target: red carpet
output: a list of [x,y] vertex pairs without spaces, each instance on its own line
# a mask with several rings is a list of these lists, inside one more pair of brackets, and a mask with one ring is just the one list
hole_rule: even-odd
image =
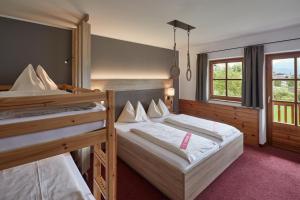
[[[250,147],[246,146],[245,149],[244,154],[236,161],[204,191],[197,197],[197,200],[300,200],[300,154],[298,154],[270,147]],[[119,159],[118,162],[118,200],[155,200],[168,199],[163,194]]]

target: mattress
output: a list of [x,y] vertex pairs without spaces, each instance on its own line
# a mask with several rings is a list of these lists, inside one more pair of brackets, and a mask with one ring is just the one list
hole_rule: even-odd
[[239,136],[243,134],[241,132],[237,132],[233,134],[229,137],[224,140],[223,141],[215,137],[199,132],[194,131],[186,128],[181,127],[177,125],[169,123],[163,120],[171,115],[175,115],[176,114],[171,114],[169,115],[164,117],[158,118],[151,118],[151,121],[154,122],[162,123],[169,126],[194,134],[204,137],[218,143],[221,149],[223,147],[234,140],[235,139],[239,137]]
[[[64,138],[78,135],[87,132],[93,131],[101,128],[105,126],[105,121],[100,121],[96,122],[88,123],[78,125],[61,128],[44,131],[37,132],[29,134],[11,137],[5,138],[0,139],[0,152],[3,152],[19,148],[41,143],[48,142]],[[100,104],[98,104],[91,109],[86,110],[74,111],[63,112],[59,113],[49,114],[38,116],[26,117],[7,119],[0,120],[0,125],[17,123],[20,122],[26,122],[36,120],[55,118],[58,117],[74,115],[102,111],[106,108]]]
[[117,143],[118,141],[118,145],[126,145],[126,143],[128,143],[123,141],[127,141],[136,145],[142,148],[163,160],[167,162],[171,165],[175,167],[182,172],[185,173],[208,158],[219,150],[219,149],[214,150],[216,151],[211,151],[209,155],[208,153],[205,158],[196,161],[192,163],[190,163],[186,160],[175,154],[159,146],[152,143],[147,140],[140,137],[130,131],[130,129],[139,127],[146,123],[154,123],[152,122],[140,122],[138,123],[117,123],[115,124],[117,136],[118,136]]
[[70,154],[66,153],[38,161],[0,171],[0,200],[7,200],[22,199],[26,200],[37,199],[61,200],[62,199],[66,200],[70,199],[79,200],[83,199],[86,200],[93,200],[95,199],[79,172]]

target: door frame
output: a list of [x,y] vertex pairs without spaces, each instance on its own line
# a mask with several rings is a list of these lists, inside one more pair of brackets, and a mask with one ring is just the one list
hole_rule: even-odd
[[[266,101],[266,122],[267,128],[266,126],[267,134],[267,144],[273,145],[272,144],[272,120],[273,118],[272,113],[272,104],[269,103],[269,98],[272,98],[272,60],[275,59],[281,59],[293,57],[300,57],[300,51],[293,51],[291,52],[285,52],[281,53],[267,54],[266,57],[265,67],[266,71],[265,76],[266,80],[265,84],[266,90],[265,95],[266,93],[265,103]],[[295,123],[298,123],[297,118],[300,115],[296,112],[295,111],[295,115],[297,115],[297,117],[295,117]],[[297,66],[296,68],[296,77],[297,75]],[[295,88],[295,92],[297,88],[296,83]],[[295,109],[296,110],[297,110],[297,103]],[[297,58],[296,61],[294,62],[297,62]]]

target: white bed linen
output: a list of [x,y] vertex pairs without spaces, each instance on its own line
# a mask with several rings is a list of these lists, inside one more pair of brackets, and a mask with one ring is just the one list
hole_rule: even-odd
[[130,131],[145,139],[167,150],[172,152],[177,155],[187,160],[191,163],[200,159],[205,158],[208,153],[209,155],[211,151],[215,151],[219,147],[216,143],[212,141],[197,135],[190,134],[189,132],[185,132],[175,128],[165,125],[161,123],[148,123],[132,129]]
[[[29,134],[25,135],[11,137],[5,138],[0,139],[0,152],[8,151],[14,149],[31,145],[55,140],[73,136],[78,135],[85,132],[89,132],[101,128],[105,126],[105,121],[98,121],[100,122],[95,122],[82,124],[78,125],[55,129],[44,131]],[[0,125],[9,124],[20,122],[24,122],[43,119],[47,119],[57,117],[67,116],[71,115],[102,111],[106,109],[102,106],[98,105],[93,108],[88,110],[76,111],[72,111],[54,114],[42,115],[43,116],[25,117],[21,118],[9,119],[0,120]]]
[[208,135],[204,133],[199,132],[182,127],[174,124],[169,123],[165,121],[166,118],[171,116],[175,116],[177,114],[171,114],[169,115],[164,117],[158,118],[151,118],[151,121],[156,122],[162,123],[169,126],[182,130],[188,132],[192,132],[190,133],[195,134],[206,138],[218,143],[221,149],[223,147],[235,139],[239,137],[239,136],[243,134],[239,131],[234,132],[231,136],[226,138],[225,140],[221,140],[215,137]]
[[94,200],[94,198],[79,172],[70,154],[67,153],[38,161],[0,171],[0,200],[12,200],[19,199],[30,200],[34,199],[39,200],[39,199],[48,200]]
[[230,137],[237,132],[239,132],[237,129],[232,126],[223,123],[215,122],[217,121],[207,120],[202,118],[191,116],[183,114],[178,114],[180,115],[170,116],[166,118],[165,117],[165,121],[172,124],[202,133],[215,137],[223,141]]
[[192,163],[190,163],[186,160],[175,154],[163,148],[144,139],[136,135],[130,131],[130,129],[135,128],[147,123],[152,123],[150,122],[140,122],[138,123],[117,123],[115,124],[117,136],[118,136],[118,140],[117,141],[119,146],[122,142],[122,145],[127,145],[122,141],[128,141],[148,151],[157,156],[161,159],[167,162],[178,169],[182,172],[185,173],[189,171],[192,168],[205,160],[219,150],[215,148],[215,151],[211,151],[209,155],[208,153],[205,158],[196,161]]

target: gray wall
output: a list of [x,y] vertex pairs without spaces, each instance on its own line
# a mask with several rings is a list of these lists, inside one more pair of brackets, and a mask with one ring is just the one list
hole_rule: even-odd
[[65,64],[64,61],[69,58],[71,58],[72,46],[72,35],[71,30],[60,29],[43,25],[16,20],[0,17],[0,84],[13,84],[18,76],[27,65],[31,63],[35,68],[39,63],[43,66],[51,78],[57,83],[66,83],[70,84],[72,82],[71,63]]
[[[127,79],[128,77],[132,79],[142,79],[149,78],[154,79],[161,78],[168,79],[170,76],[170,69],[173,63],[173,50],[135,43],[93,35],[92,36],[92,75],[92,79]],[[174,81],[174,86],[176,90],[176,95],[174,99],[174,110],[177,111],[178,105],[179,85],[178,80]]]

